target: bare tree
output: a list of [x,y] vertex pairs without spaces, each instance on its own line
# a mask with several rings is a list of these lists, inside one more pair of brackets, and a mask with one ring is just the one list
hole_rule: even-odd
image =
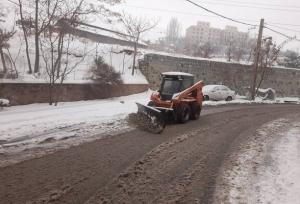
[[[113,16],[117,15],[101,6],[97,7],[93,7],[92,5],[86,5],[84,0],[75,1],[73,0],[45,0],[46,4],[43,6],[43,10],[47,12],[48,19],[41,22],[43,26],[38,29],[45,28],[42,33],[44,37],[39,39],[39,49],[41,49],[41,55],[44,62],[49,83],[49,105],[53,103],[56,105],[60,99],[56,92],[55,88],[60,86],[62,84],[69,74],[73,72],[79,64],[83,62],[87,54],[86,47],[81,52],[81,54],[76,54],[72,48],[76,39],[68,33],[64,26],[66,22],[70,26],[76,27],[79,23],[85,20],[85,15],[92,14],[99,14],[109,19],[109,16]],[[98,2],[109,2],[112,4],[119,2],[119,0],[101,0]]]
[[60,34],[56,33],[51,30],[48,30],[47,38],[44,38],[40,41],[41,55],[45,64],[46,72],[48,80],[49,88],[49,105],[53,105],[53,102],[56,106],[59,100],[59,95],[57,95],[55,88],[64,83],[64,81],[68,76],[70,74],[83,62],[87,54],[85,46],[80,56],[72,52],[71,46],[73,38],[70,34],[64,35],[64,44],[60,39]]
[[8,41],[14,36],[15,32],[14,30],[12,31],[8,31],[0,29],[0,55],[2,63],[3,68],[3,72],[6,73],[8,70],[7,63],[6,63],[8,58],[9,61],[9,59],[8,55],[4,53],[4,49],[9,47],[9,45]]
[[230,62],[231,62],[232,58],[233,58],[233,54],[235,50],[235,46],[233,40],[230,40],[228,44],[227,43],[226,52],[227,61]]
[[127,34],[131,36],[131,39],[134,43],[133,61],[132,70],[132,75],[134,75],[135,68],[136,64],[136,57],[138,49],[138,45],[140,40],[141,35],[146,32],[154,28],[158,23],[158,21],[151,21],[145,18],[139,17],[135,17],[130,15],[124,14],[123,14],[121,18],[121,20],[126,30]]
[[24,16],[23,4],[22,0],[18,0],[19,4],[18,4],[20,15],[20,22],[19,20],[22,29],[25,43],[26,56],[28,65],[28,73],[31,74],[33,72],[32,67],[29,51],[29,45],[28,41],[29,31],[32,26],[33,28],[33,26],[30,20],[26,19]]
[[20,55],[22,46],[22,42],[20,45],[17,53],[16,56],[13,57],[8,46],[6,49],[7,53],[11,63],[12,63],[12,68],[10,73],[10,77],[13,78],[18,78],[19,74],[17,69],[16,62],[18,59]]
[[198,56],[205,58],[210,58],[212,54],[214,54],[217,48],[215,47],[217,46],[213,46],[210,42],[207,42],[197,48],[197,53],[196,51],[195,55]]
[[[62,18],[70,19],[70,15],[73,19],[80,20],[84,19],[87,15],[92,14],[99,15],[110,22],[110,20],[107,16],[115,15],[118,14],[109,9],[106,5],[112,5],[117,4],[121,2],[121,0],[98,0],[94,2],[90,2],[86,0],[34,0],[26,1],[18,0],[19,4],[20,18],[21,18],[20,23],[22,27],[24,37],[26,46],[27,59],[29,68],[29,73],[35,73],[39,72],[40,64],[40,44],[39,42],[43,33],[53,25],[53,22],[57,21]],[[35,58],[34,68],[32,71],[31,59],[30,61],[28,38],[30,34],[31,29],[33,29],[35,54],[34,52]],[[30,16],[33,12],[34,17]],[[26,6],[26,9],[23,7]]]
[[245,55],[245,50],[243,48],[239,47],[237,47],[234,52],[233,55],[234,60],[238,62],[240,62],[243,57],[244,53]]
[[166,36],[165,38],[167,43],[170,44],[176,45],[181,36],[181,26],[177,18],[172,18],[169,23],[167,27]]
[[35,6],[35,12],[34,10],[35,15],[34,22],[34,29],[35,49],[35,56],[34,73],[35,73],[39,72],[40,62],[40,50],[39,45],[40,35],[47,29],[48,29],[52,22],[54,18],[56,18],[61,12],[60,8],[64,6],[64,1],[62,0],[43,0],[45,1],[39,0],[34,0]]
[[272,66],[273,66],[277,59],[281,48],[281,46],[277,46],[272,40],[272,38],[267,38],[263,40],[258,63],[258,70],[257,74],[259,81],[258,79],[258,83],[256,86],[256,93],[257,93],[262,83],[266,78],[268,75],[270,71]]
[[[47,0],[47,7],[43,8],[47,11],[49,17],[47,25],[47,29],[43,30],[43,38],[38,40],[39,44],[39,50],[41,49],[42,54],[41,55],[45,64],[46,72],[48,77],[49,85],[49,104],[55,103],[56,106],[59,99],[55,92],[56,84],[62,84],[66,78],[84,59],[85,55],[82,55],[77,62],[70,63],[69,58],[72,54],[70,51],[70,46],[72,42],[72,38],[70,34],[67,34],[64,28],[60,25],[58,25],[59,20],[64,19],[68,19],[71,23],[78,19],[77,15],[81,8],[83,1],[84,0],[80,0],[78,4],[73,4],[68,1],[63,1],[57,0],[55,1]],[[61,61],[64,60],[64,63]]]

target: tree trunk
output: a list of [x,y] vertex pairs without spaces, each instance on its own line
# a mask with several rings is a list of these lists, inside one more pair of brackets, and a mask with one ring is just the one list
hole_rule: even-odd
[[49,105],[52,105],[53,103],[53,86],[51,81],[49,84]]
[[32,74],[32,69],[30,57],[29,52],[29,46],[28,41],[26,28],[24,24],[23,11],[22,7],[22,3],[21,0],[19,0],[19,8],[20,12],[21,24],[23,32],[25,42],[26,52],[26,56],[28,64],[28,73],[31,74]]
[[39,28],[38,21],[39,23],[38,19],[39,5],[39,0],[35,0],[35,7],[36,5],[35,12],[35,58],[34,73],[40,72],[39,71],[39,62],[40,64],[39,58],[40,60],[39,55]]
[[124,74],[125,64],[125,59],[126,53],[124,51],[123,56],[123,61],[122,74]]
[[3,50],[4,49],[0,48],[1,61],[2,61],[3,68],[3,72],[6,73],[7,72],[7,68],[4,55]]
[[139,33],[136,39],[136,41],[134,45],[134,51],[133,60],[132,73],[132,77],[134,74],[136,63],[137,48],[139,40],[139,35],[140,35]]
[[57,61],[56,61],[54,66],[55,66],[57,72],[56,75],[57,80],[60,76],[61,66],[62,53],[63,49],[64,44],[63,46],[64,40],[64,34],[62,33],[60,33],[58,45],[57,48],[58,46],[58,52]]

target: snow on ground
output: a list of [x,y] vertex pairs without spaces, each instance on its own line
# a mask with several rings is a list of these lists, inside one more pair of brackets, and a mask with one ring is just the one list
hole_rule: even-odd
[[300,124],[300,115],[283,118],[264,125],[258,130],[249,143],[241,147],[238,153],[230,156],[229,162],[225,163],[221,178],[218,182],[215,194],[215,203],[229,203],[234,204],[238,203],[277,204],[296,204],[300,203]]
[[236,99],[231,101],[204,101],[203,105],[206,106],[216,106],[232,104],[275,104],[290,103],[300,104],[300,99],[296,97],[279,97],[275,99],[277,100],[264,100],[258,97],[253,101],[247,100],[245,96],[236,96]]
[[129,128],[124,120],[128,114],[137,110],[135,102],[145,103],[148,101],[150,92],[144,92],[144,93],[123,97],[100,100],[86,101],[59,103],[57,107],[46,104],[35,104],[29,105],[8,107],[0,111],[0,154],[19,152],[25,150],[35,147],[44,147],[50,145],[55,145],[59,148],[61,146],[68,146],[98,138],[100,134],[105,135],[118,131],[122,131]]
[[7,106],[9,106],[9,102],[10,104],[9,100],[0,98],[0,107]]

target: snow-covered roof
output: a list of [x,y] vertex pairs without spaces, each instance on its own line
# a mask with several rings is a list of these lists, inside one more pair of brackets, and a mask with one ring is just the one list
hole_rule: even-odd
[[162,73],[162,75],[173,76],[193,76],[193,75],[188,73],[182,72],[166,72]]

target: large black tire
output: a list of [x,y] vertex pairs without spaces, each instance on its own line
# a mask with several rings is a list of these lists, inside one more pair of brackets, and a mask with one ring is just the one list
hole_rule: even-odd
[[229,95],[226,99],[226,101],[232,101],[234,99],[230,96]]
[[204,95],[204,99],[205,101],[209,101],[209,99],[210,99],[208,95]]
[[176,111],[177,119],[178,122],[181,123],[186,123],[190,118],[191,113],[191,109],[189,105],[184,103],[180,105],[179,105]]
[[190,118],[191,120],[195,120],[199,119],[201,111],[201,105],[200,105],[196,102],[192,102],[190,106],[191,106],[191,113]]

